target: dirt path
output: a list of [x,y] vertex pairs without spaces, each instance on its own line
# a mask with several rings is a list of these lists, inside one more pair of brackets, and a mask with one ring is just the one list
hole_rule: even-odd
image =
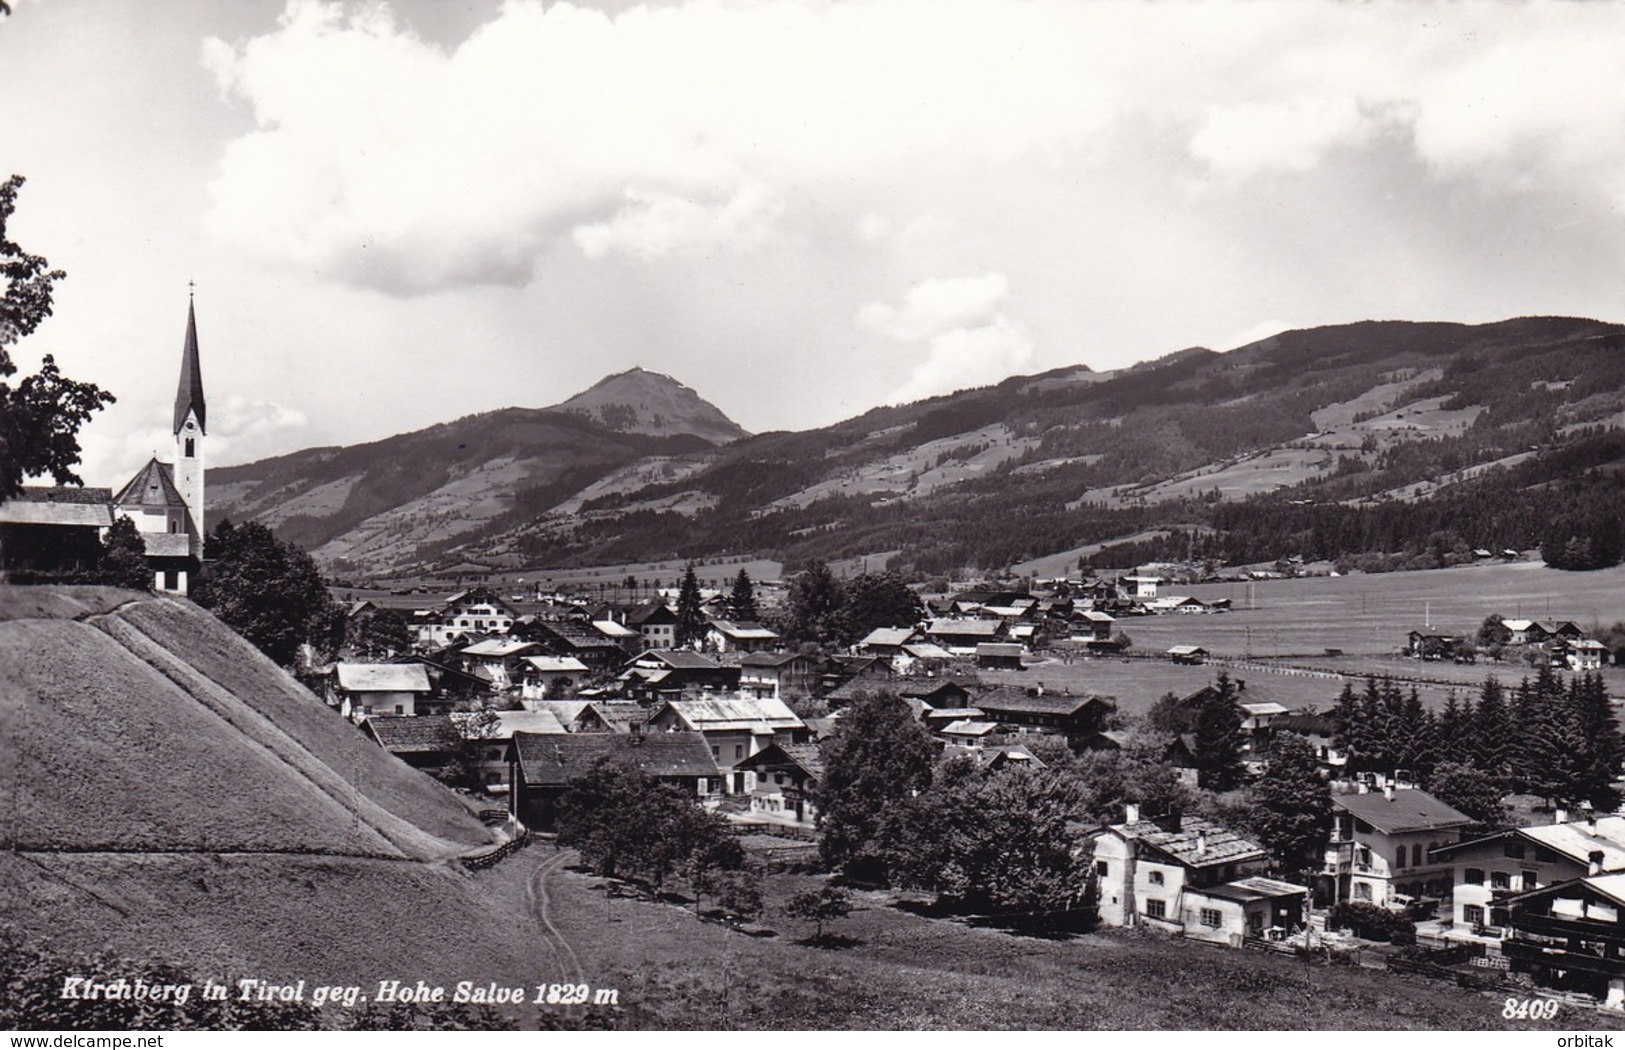
[[548,887],[549,878],[575,860],[577,854],[572,850],[559,850],[536,866],[527,881],[527,899],[531,913],[544,932],[544,939],[552,946],[562,965],[568,972],[564,976],[570,983],[585,984],[584,972],[572,946],[554,923],[550,913],[551,899]]

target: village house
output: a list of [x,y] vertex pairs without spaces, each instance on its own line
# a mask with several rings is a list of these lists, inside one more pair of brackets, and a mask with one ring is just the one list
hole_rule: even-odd
[[424,714],[423,705],[434,693],[427,669],[420,664],[383,664],[342,662],[334,665],[328,681],[328,704],[337,708],[342,716],[359,723],[375,715],[414,716]]
[[1620,919],[1625,910],[1625,873],[1605,873],[1594,867],[1587,875],[1506,897],[1508,934],[1499,946],[1513,973],[1526,974],[1543,987],[1588,994],[1613,1010],[1625,1009],[1625,924]]
[[627,613],[624,625],[638,632],[642,646],[646,649],[671,649],[676,647],[676,636],[677,618],[674,611],[662,601],[653,600],[636,606]]
[[1506,926],[1508,911],[1507,900],[1516,895],[1585,876],[1596,866],[1601,873],[1625,870],[1625,817],[1586,815],[1582,820],[1568,821],[1566,812],[1559,810],[1554,824],[1505,830],[1442,846],[1433,851],[1435,860],[1452,865],[1452,922],[1463,930]]
[[738,666],[725,666],[708,656],[689,650],[650,650],[639,655],[617,679],[629,697],[652,704],[668,699],[716,694],[730,694],[738,691],[742,669]]
[[1413,629],[1407,634],[1406,655],[1426,660],[1450,659],[1471,646],[1470,642],[1465,636],[1448,634],[1428,629]]
[[1005,633],[1005,624],[998,619],[933,619],[926,625],[925,632],[929,638],[956,655],[974,656],[977,644],[1001,640]]
[[583,619],[544,620],[534,619],[525,621],[521,629],[524,637],[539,644],[541,652],[577,660],[591,671],[606,672],[620,667],[630,657],[623,643],[629,638],[636,640],[635,633],[616,638],[606,635],[597,625]]
[[1198,645],[1181,644],[1169,648],[1166,654],[1174,664],[1200,665],[1205,663],[1210,654],[1208,650]]
[[1377,791],[1333,795],[1333,829],[1322,876],[1331,899],[1387,905],[1394,895],[1441,898],[1451,891],[1454,873],[1450,861],[1436,858],[1436,850],[1459,840],[1461,831],[1473,823],[1471,818],[1420,789],[1387,787]]
[[750,773],[756,783],[750,794],[751,815],[775,821],[782,821],[809,828],[815,826],[817,817],[816,792],[824,768],[818,745],[811,743],[782,743],[774,742],[742,760],[734,766],[734,774]]
[[912,642],[923,640],[923,636],[916,627],[880,627],[873,630],[854,646],[854,651],[861,654],[884,658],[891,663],[894,671],[898,671],[898,661],[903,653],[903,647]]
[[408,716],[376,715],[363,721],[363,732],[390,753],[415,768],[433,771],[450,763],[461,747],[462,740],[450,717],[446,715]]
[[1582,639],[1575,641],[1560,640],[1552,644],[1553,659],[1560,662],[1571,670],[1577,672],[1599,670],[1607,661],[1607,648],[1602,642],[1590,639]]
[[572,779],[589,772],[599,760],[619,762],[649,778],[679,786],[690,796],[701,800],[722,790],[722,776],[703,736],[694,732],[545,734],[517,732],[507,748],[510,815],[531,830],[552,831],[557,816],[557,803]]
[[1277,738],[1280,734],[1291,733],[1303,737],[1311,746],[1322,769],[1336,778],[1340,777],[1347,764],[1347,753],[1336,746],[1340,722],[1337,714],[1306,711],[1275,715],[1271,723],[1271,729]]
[[416,621],[415,626],[418,647],[428,650],[443,648],[470,636],[507,634],[520,617],[513,607],[485,587],[451,594],[438,609],[429,610]]
[[460,653],[468,672],[487,681],[494,691],[501,692],[519,688],[524,658],[542,652],[542,646],[537,643],[505,638],[491,638],[462,648]]
[[1115,617],[1103,611],[1089,609],[1075,615],[1074,622],[1074,637],[1089,641],[1108,642],[1111,638],[1116,621]]
[[970,691],[961,681],[952,677],[883,676],[875,678],[854,678],[827,694],[826,699],[832,709],[844,706],[860,696],[881,693],[891,693],[907,700],[920,700],[930,707],[938,709],[966,708],[970,701]]
[[1021,644],[1010,642],[984,642],[977,645],[975,649],[976,667],[985,670],[1023,670],[1023,660],[1024,650]]
[[88,570],[99,564],[103,533],[113,525],[112,495],[110,489],[63,486],[25,486],[14,498],[0,503],[0,573]]
[[740,661],[739,693],[746,696],[779,700],[798,699],[810,696],[818,678],[818,661],[814,657],[799,653],[758,653],[746,654]]
[[737,770],[737,764],[774,742],[801,743],[809,738],[805,725],[782,701],[768,699],[709,698],[690,700],[668,700],[651,712],[645,731],[651,735],[679,731],[697,732],[703,735],[721,772],[732,773],[731,785],[724,788],[731,793],[740,794],[752,789],[746,771]]
[[1271,858],[1261,846],[1207,819],[1173,816],[1157,820],[1141,820],[1137,806],[1130,805],[1124,822],[1104,828],[1095,838],[1095,867],[1099,890],[1100,922],[1110,926],[1147,926],[1192,938],[1239,947],[1246,938],[1278,937],[1303,924],[1309,889],[1263,876]]
[[1081,748],[1085,741],[1104,728],[1108,714],[1116,708],[1105,698],[1045,692],[1041,685],[1027,689],[999,688],[985,690],[973,696],[975,706],[983,712],[986,719],[1014,729],[1064,736],[1072,748]]
[[568,731],[553,712],[545,710],[506,710],[479,714],[463,712],[450,714],[451,721],[464,741],[473,764],[473,774],[483,789],[492,794],[499,794],[509,789],[507,762],[508,745],[516,734],[523,733],[535,735],[562,736]]
[[539,700],[560,697],[578,690],[591,673],[589,668],[582,662],[574,657],[550,655],[529,655],[522,658],[520,667],[521,681],[521,698],[529,700]]

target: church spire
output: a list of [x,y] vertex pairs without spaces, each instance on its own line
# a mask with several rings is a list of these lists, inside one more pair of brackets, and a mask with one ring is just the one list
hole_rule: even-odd
[[189,292],[188,320],[180,376],[174,408],[173,433],[179,435],[190,411],[195,413],[198,429],[201,433],[206,434],[206,407],[201,376],[194,307]]

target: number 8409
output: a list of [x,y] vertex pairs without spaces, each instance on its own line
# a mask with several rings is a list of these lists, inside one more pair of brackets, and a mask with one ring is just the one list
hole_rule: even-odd
[[1530,998],[1509,998],[1505,1000],[1502,1015],[1505,1019],[1550,1020],[1555,1018],[1559,1009],[1559,1003],[1554,999]]

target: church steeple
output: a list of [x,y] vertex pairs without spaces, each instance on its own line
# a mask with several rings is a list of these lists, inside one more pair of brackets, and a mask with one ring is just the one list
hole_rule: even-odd
[[206,407],[201,376],[194,307],[189,295],[188,320],[180,376],[174,408],[173,433],[179,436],[185,424],[189,412],[195,414],[199,434],[206,434]]

